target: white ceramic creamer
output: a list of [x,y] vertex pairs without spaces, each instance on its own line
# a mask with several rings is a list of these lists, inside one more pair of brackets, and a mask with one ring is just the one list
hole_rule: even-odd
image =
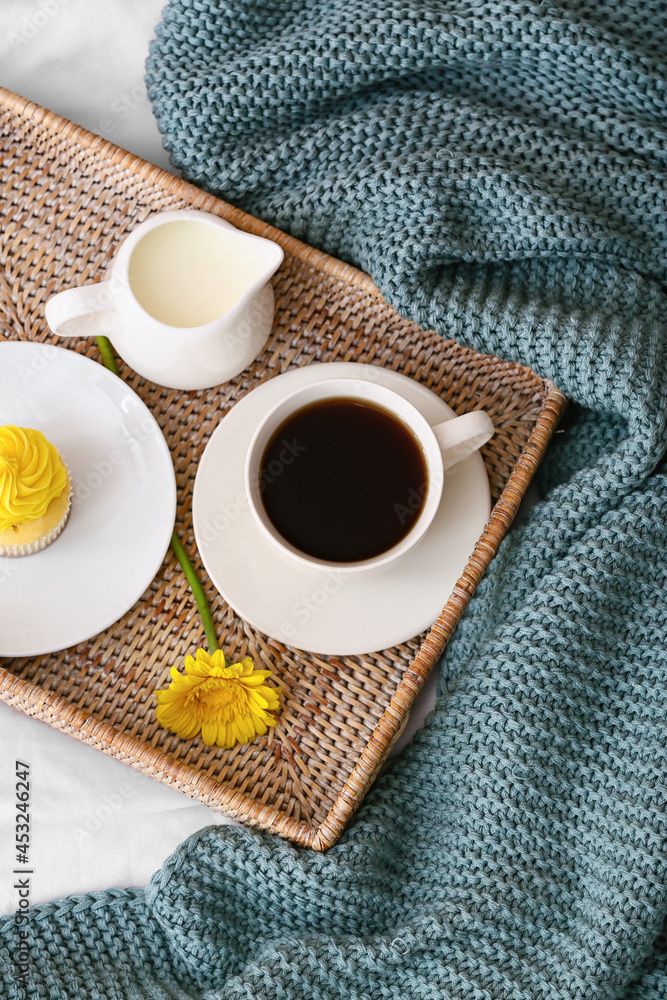
[[107,336],[123,360],[145,378],[163,386],[189,390],[209,388],[231,379],[253,361],[263,348],[272,327],[274,308],[273,292],[269,280],[283,260],[283,249],[272,241],[242,231],[216,216],[196,210],[180,210],[158,214],[138,226],[119,247],[105,281],[62,291],[46,302],[46,321],[58,337]]

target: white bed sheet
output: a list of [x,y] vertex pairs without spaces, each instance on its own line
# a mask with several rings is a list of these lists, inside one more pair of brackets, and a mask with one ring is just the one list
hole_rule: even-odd
[[0,1],[0,84],[76,122],[166,169],[171,169],[146,94],[143,79],[149,41],[160,18],[164,0],[5,0]]
[[[60,732],[0,703],[0,913],[13,913],[18,901],[15,880],[15,760],[28,762],[31,771],[31,903],[113,886],[144,885],[180,841],[205,825],[229,821],[174,789],[168,788]],[[143,75],[149,40],[161,15],[161,0],[0,0],[0,84],[73,120],[166,169],[170,166],[145,93]],[[395,754],[410,740],[435,701],[435,674],[421,696]]]

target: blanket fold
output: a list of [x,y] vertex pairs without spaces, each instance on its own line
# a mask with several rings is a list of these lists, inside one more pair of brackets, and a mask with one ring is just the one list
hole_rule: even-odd
[[[173,161],[192,182],[371,274],[387,299],[419,325],[536,369],[574,400],[562,433],[555,436],[540,476],[545,498],[505,540],[445,652],[436,709],[400,760],[377,782],[338,845],[320,856],[247,829],[209,828],[183,844],[145,890],[110,891],[34,909],[30,997],[342,1000],[658,1000],[667,998],[667,669],[667,157],[667,5],[661,0],[394,0],[378,5],[365,0],[170,0],[146,63],[148,92]],[[12,971],[13,921],[2,922],[0,980],[11,999],[24,995]]]

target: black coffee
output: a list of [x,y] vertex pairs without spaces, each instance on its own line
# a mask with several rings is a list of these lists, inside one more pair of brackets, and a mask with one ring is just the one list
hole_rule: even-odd
[[370,403],[349,397],[316,402],[294,412],[276,431],[265,450],[260,468],[262,499],[267,515],[280,534],[296,548],[311,556],[334,562],[354,562],[374,557],[393,547],[409,532],[422,510],[427,491],[427,468],[422,448],[410,430],[389,412]]

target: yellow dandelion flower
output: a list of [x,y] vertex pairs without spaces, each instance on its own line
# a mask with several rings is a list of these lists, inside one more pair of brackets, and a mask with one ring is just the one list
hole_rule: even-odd
[[180,674],[174,666],[170,671],[172,679],[168,688],[156,692],[158,699],[156,715],[159,724],[187,740],[200,733],[206,745],[232,748],[238,743],[246,743],[267,732],[268,727],[274,725],[276,720],[273,713],[279,709],[278,692],[263,682],[272,674],[270,670],[256,670],[251,657],[247,656],[241,661],[227,666],[221,649],[210,655],[200,647],[194,659],[190,654],[185,660],[185,675]]

